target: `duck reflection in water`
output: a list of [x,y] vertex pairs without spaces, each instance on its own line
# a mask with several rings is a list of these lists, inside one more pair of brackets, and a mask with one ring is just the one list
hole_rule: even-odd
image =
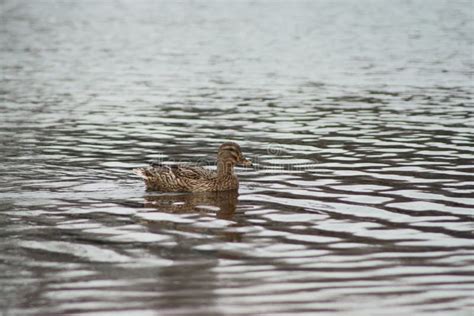
[[[216,218],[229,221],[233,220],[236,210],[238,202],[238,190],[230,190],[226,191],[191,193],[170,193],[155,195],[145,195],[144,208],[154,208],[161,212],[176,214],[187,214],[208,215],[215,214]],[[151,232],[162,233],[163,229],[171,229],[182,231],[209,234],[210,227],[197,227],[190,224],[185,224],[170,222],[165,223],[160,221],[146,220],[146,224]],[[221,228],[216,229],[224,235],[226,240],[231,241],[241,241],[241,233],[231,232]],[[227,227],[234,227],[239,224],[236,223]]]

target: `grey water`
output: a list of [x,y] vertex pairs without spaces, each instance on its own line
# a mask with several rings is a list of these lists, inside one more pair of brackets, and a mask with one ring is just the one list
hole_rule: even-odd
[[[474,108],[473,101],[474,10],[472,1],[103,1],[1,0],[0,13],[0,315],[474,315]],[[254,163],[253,168],[238,168],[240,194],[178,194],[145,192],[142,181],[130,171],[153,160],[213,165],[218,145],[227,140],[237,141]]]

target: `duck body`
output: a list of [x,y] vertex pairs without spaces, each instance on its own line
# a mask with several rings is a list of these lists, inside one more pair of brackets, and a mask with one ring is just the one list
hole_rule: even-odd
[[219,177],[217,172],[196,166],[174,165],[163,165],[153,164],[151,167],[135,169],[134,172],[144,179],[147,190],[151,191],[172,192],[207,192],[233,190],[238,189],[239,184],[238,179],[234,174],[223,177]]
[[234,173],[234,166],[238,164],[248,166],[252,163],[243,157],[239,145],[233,142],[229,142],[221,145],[218,152],[217,169],[216,171],[209,170],[198,166],[153,164],[150,167],[134,169],[134,173],[144,179],[147,191],[176,192],[209,192],[235,190],[239,188],[239,182],[237,177]]

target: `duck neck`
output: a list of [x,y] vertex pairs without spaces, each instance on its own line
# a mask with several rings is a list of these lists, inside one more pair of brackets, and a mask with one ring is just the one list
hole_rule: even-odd
[[217,172],[218,178],[225,178],[233,176],[234,172],[234,167],[232,163],[227,162],[223,161],[219,161],[217,165]]

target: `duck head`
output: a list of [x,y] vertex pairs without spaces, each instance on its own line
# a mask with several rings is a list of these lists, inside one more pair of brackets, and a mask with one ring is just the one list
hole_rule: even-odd
[[244,157],[238,144],[234,142],[227,142],[222,144],[219,148],[218,153],[218,163],[220,163],[233,166],[237,165],[244,166],[252,166],[252,162]]

